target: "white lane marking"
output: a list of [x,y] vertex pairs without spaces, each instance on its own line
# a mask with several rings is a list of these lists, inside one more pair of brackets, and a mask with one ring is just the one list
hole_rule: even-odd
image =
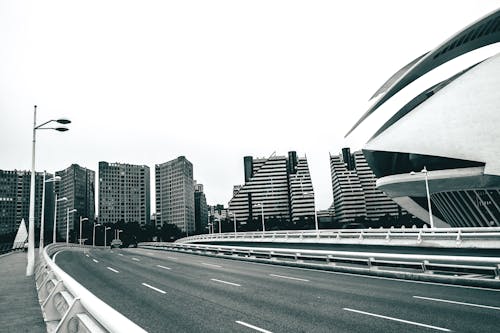
[[112,271],[116,273],[119,273],[119,271],[112,268],[108,266],[107,269]]
[[122,253],[118,253],[118,255],[123,256],[123,254]]
[[95,259],[91,259],[96,263],[99,263],[99,261]]
[[385,316],[377,314],[362,311],[348,308],[343,308],[343,310],[367,315],[371,316],[385,319],[400,322],[417,326],[429,328],[437,330],[442,331],[450,332],[451,330],[444,328],[439,327],[411,321],[401,319],[392,317]]
[[133,257],[132,260],[137,261],[141,261],[137,258]]
[[151,255],[155,255],[153,253],[149,252],[147,252],[147,254]]
[[222,266],[208,263],[201,262],[201,264],[208,266],[219,268],[222,268]]
[[299,278],[286,276],[273,274],[269,274],[270,276],[275,277],[287,279],[300,281],[309,282],[310,280]]
[[479,287],[459,285],[448,284],[435,282],[431,282],[411,280],[407,280],[395,278],[375,276],[366,275],[351,273],[330,271],[308,268],[294,267],[286,266],[282,266],[274,264],[261,263],[246,261],[244,263],[250,264],[276,267],[278,266],[284,269],[298,270],[305,271],[322,273],[340,275],[344,275],[362,278],[377,279],[382,280],[397,281],[405,283],[413,283],[420,284],[435,285],[456,288],[472,289],[479,290],[500,292],[500,289],[496,289],[483,287]]
[[210,280],[217,282],[226,284],[240,287],[241,285],[239,284],[230,282],[217,279],[213,279],[213,278]]
[[173,259],[174,260],[178,260],[178,258],[168,256],[165,258]]
[[109,252],[114,253],[114,251],[112,250]]
[[477,304],[462,302],[448,300],[442,299],[433,298],[417,296],[412,296],[415,298],[420,299],[433,301],[440,302],[455,304],[462,305],[477,307],[482,308],[492,309],[496,310],[500,310],[500,307],[490,306],[485,305]]
[[267,333],[272,333],[272,332],[258,327],[244,322],[242,321],[234,321],[239,324],[255,330],[260,332]]
[[163,294],[166,294],[166,292],[158,288],[152,286],[146,283],[143,283],[141,284],[151,289]]
[[86,254],[86,257],[89,257],[89,254]]
[[157,267],[168,270],[171,270],[171,268],[164,266],[160,265],[156,265]]

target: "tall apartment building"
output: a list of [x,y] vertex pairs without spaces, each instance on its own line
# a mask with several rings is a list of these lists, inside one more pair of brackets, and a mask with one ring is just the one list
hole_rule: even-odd
[[369,220],[376,220],[387,214],[394,216],[401,215],[401,208],[392,200],[381,191],[376,188],[376,178],[368,165],[362,152],[358,151],[351,153],[349,148],[343,148],[339,155],[330,155],[330,162],[332,182],[334,212],[337,220],[341,223],[348,223],[353,222],[357,218],[365,218]]
[[94,222],[95,214],[95,171],[82,167],[77,164],[73,164],[64,170],[56,171],[56,176],[62,177],[60,181],[55,183],[55,189],[58,199],[65,197],[68,200],[59,202],[57,208],[57,233],[64,239],[66,235],[66,227],[67,211],[76,209],[76,212],[69,214],[69,224],[70,238],[76,239],[76,230],[79,230],[79,221],[80,217],[85,217]]
[[183,233],[190,234],[194,233],[195,229],[194,187],[193,178],[193,165],[183,155],[176,159],[162,164],[155,165],[156,210],[157,226],[162,226],[166,223],[175,224]]
[[117,163],[110,163],[102,161],[99,164],[99,223],[115,223],[119,221],[130,222],[137,222],[142,226],[150,223],[150,170],[148,166]]
[[207,230],[208,220],[208,208],[205,194],[204,193],[202,184],[197,184],[195,180],[194,191],[194,196],[195,218],[195,233],[206,233],[208,229]]
[[301,220],[307,217],[314,218],[314,194],[306,157],[298,158],[296,152],[290,151],[287,156],[278,156],[274,154],[267,158],[254,158],[250,156],[244,157],[244,164],[245,184],[233,188],[233,196],[229,203],[228,210],[235,214],[238,222],[246,222],[260,217],[263,210],[265,220],[270,219],[278,220],[282,223]]
[[[18,229],[21,222],[24,218],[27,227],[29,223],[29,214],[31,175],[31,171],[7,170],[0,170],[0,235],[15,233]],[[43,173],[37,172],[35,176],[35,227],[39,228],[41,219],[43,179]],[[47,182],[45,188],[45,195],[44,218],[46,222],[52,222],[54,210],[54,192],[53,183]],[[52,223],[47,223],[46,230],[52,229]],[[53,175],[46,173],[46,179],[52,178]]]

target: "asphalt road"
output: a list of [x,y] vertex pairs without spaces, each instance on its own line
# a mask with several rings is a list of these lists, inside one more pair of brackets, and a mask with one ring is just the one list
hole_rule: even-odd
[[57,254],[56,263],[97,296],[149,332],[404,332],[448,331],[463,332],[498,332],[500,319],[500,290],[493,290],[417,282],[261,264],[172,252],[138,249],[92,250],[86,253],[75,251],[64,251]]

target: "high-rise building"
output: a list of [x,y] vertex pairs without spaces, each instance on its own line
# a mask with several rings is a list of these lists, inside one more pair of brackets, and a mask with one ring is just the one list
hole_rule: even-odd
[[306,157],[298,158],[296,152],[292,151],[286,156],[278,156],[274,154],[267,158],[254,158],[250,156],[244,157],[244,166],[245,184],[235,186],[233,190],[233,196],[229,203],[228,210],[235,214],[238,222],[243,223],[250,222],[256,219],[261,219],[264,214],[264,220],[271,220],[278,221],[276,227],[281,227],[290,222],[296,222],[300,220],[309,219],[313,222],[314,216],[314,194]]
[[370,220],[376,220],[388,214],[392,216],[396,216],[401,214],[401,210],[399,206],[381,191],[376,188],[376,178],[369,167],[363,154],[361,151],[351,152],[349,148],[343,148],[339,155],[330,155],[330,162],[335,216],[338,222],[343,223],[352,223],[358,218]]
[[193,170],[193,165],[183,155],[176,159],[162,164],[155,165],[156,210],[157,226],[162,226],[166,223],[175,224],[183,233],[192,234],[195,230],[195,220]]
[[119,221],[130,222],[136,222],[142,225],[150,224],[150,170],[148,166],[142,165],[135,165],[119,163],[110,163],[101,161],[99,164],[99,222],[104,223],[115,223]]
[[69,224],[70,238],[76,239],[76,235],[75,231],[79,229],[79,221],[80,217],[84,218],[88,218],[89,221],[93,222],[95,217],[95,171],[82,167],[77,164],[73,164],[64,170],[56,172],[56,176],[62,177],[60,181],[55,183],[55,191],[59,199],[65,197],[68,199],[57,204],[57,233],[64,239],[66,236],[66,221],[68,216],[67,212],[76,209],[74,213],[69,214]]
[[208,220],[208,208],[205,194],[204,193],[202,184],[197,184],[195,180],[194,193],[195,217],[195,233],[206,233],[208,229],[207,230]]
[[[18,229],[21,222],[24,218],[27,227],[29,223],[30,187],[31,181],[31,172],[15,170],[11,171],[5,170],[0,170],[0,235],[15,233]],[[52,182],[47,182],[45,188],[45,204],[44,208],[45,230],[52,229],[54,197],[54,190]],[[43,173],[37,172],[35,176],[35,227],[40,227],[42,203]],[[52,175],[47,173],[46,179],[52,178]]]

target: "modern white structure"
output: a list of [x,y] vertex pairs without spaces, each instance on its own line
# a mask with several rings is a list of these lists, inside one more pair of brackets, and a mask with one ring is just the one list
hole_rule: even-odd
[[462,30],[434,49],[413,61],[390,78],[376,93],[377,99],[373,105],[358,122],[353,130],[375,111],[390,114],[390,118],[374,134],[364,147],[363,153],[378,179],[377,186],[412,214],[430,224],[425,180],[427,176],[434,222],[436,226],[448,224],[455,227],[500,226],[500,16],[500,10],[496,10]]

